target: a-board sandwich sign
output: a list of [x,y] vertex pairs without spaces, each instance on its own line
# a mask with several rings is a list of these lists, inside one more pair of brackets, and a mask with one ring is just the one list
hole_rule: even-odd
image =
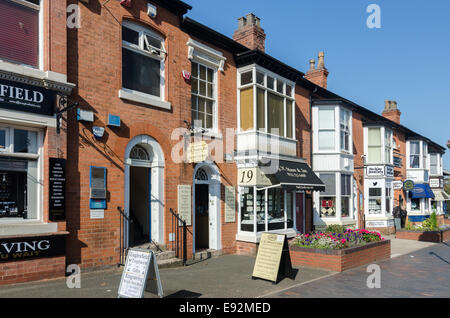
[[143,298],[144,295],[144,291],[148,291],[158,295],[159,297],[163,298],[163,291],[158,269],[156,257],[152,251],[143,249],[134,248],[128,250],[128,254],[126,260],[125,267],[122,274],[118,292],[118,297],[129,298]]
[[289,253],[289,248],[286,235],[267,233],[262,233],[257,255],[252,276],[252,280],[258,278],[271,281],[275,284],[278,282],[281,277],[288,277],[293,279],[294,275]]

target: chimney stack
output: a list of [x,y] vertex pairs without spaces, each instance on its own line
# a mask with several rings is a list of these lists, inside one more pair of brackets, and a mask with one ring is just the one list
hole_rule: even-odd
[[315,59],[311,59],[310,62],[310,68],[305,75],[305,78],[310,81],[326,89],[327,87],[327,78],[329,74],[329,73],[325,66],[324,57],[324,52],[319,52],[318,57],[318,64],[316,69],[315,64]]
[[260,25],[260,19],[252,13],[248,13],[245,17],[238,18],[238,28],[233,35],[233,39],[236,41],[252,50],[256,49],[265,52],[265,41],[266,35]]
[[398,124],[400,124],[400,119],[401,113],[397,107],[397,103],[396,101],[386,100],[385,102],[385,106],[382,116],[395,122]]

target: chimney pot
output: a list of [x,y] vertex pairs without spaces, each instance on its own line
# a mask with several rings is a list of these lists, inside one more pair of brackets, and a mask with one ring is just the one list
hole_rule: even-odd
[[237,42],[247,47],[252,50],[257,49],[264,52],[265,50],[265,41],[266,35],[261,27],[260,19],[252,13],[248,13],[245,17],[238,18],[238,29],[234,32],[233,39]]
[[389,100],[385,100],[385,107],[383,111],[382,116],[391,120],[399,124],[400,124],[400,119],[401,113],[398,108],[397,106],[397,102],[395,101]]

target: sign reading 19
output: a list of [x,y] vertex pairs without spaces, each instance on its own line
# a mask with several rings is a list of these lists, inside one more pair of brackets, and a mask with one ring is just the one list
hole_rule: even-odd
[[254,171],[252,170],[243,170],[241,174],[241,179],[240,183],[250,183],[253,179],[254,175]]

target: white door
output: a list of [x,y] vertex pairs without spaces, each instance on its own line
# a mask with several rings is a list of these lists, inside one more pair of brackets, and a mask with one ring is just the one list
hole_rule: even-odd
[[212,182],[209,186],[209,248],[216,250],[220,249],[219,242],[220,242],[219,231],[218,229],[220,220],[220,183]]

